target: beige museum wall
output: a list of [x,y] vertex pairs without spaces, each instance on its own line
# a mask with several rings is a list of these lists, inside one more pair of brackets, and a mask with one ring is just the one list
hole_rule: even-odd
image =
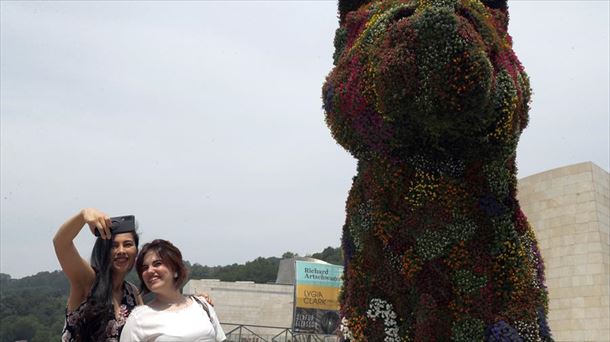
[[[228,323],[248,325],[261,325],[275,327],[290,328],[292,323],[294,287],[290,285],[272,284],[257,284],[250,282],[226,282],[213,279],[204,279],[200,280],[190,280],[183,289],[184,294],[195,294],[204,292],[210,295],[216,304],[215,309],[222,324],[226,334],[237,326]],[[281,332],[281,329],[263,328],[257,328],[249,327],[256,333],[270,337]]]
[[535,230],[546,268],[546,279],[549,292],[549,324],[556,341],[593,341],[606,342],[610,341],[610,282],[609,278],[610,252],[609,238],[610,218],[610,178],[607,172],[590,162],[586,162],[547,171],[524,178],[519,181],[518,196],[522,209]]

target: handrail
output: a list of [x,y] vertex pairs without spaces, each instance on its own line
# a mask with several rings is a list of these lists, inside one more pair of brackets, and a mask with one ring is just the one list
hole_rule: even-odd
[[222,322],[219,324],[226,325],[245,326],[261,328],[265,328],[280,329],[284,330],[287,329],[291,329],[291,327],[280,327],[274,326],[258,325],[252,324],[234,323],[228,323]]
[[[240,342],[244,341],[244,337],[248,341],[253,337],[262,342],[273,342],[290,341],[289,338],[293,341],[303,341],[302,338],[306,338],[309,341],[323,342],[326,341],[340,341],[339,337],[335,335],[303,333],[294,333],[291,328],[263,325],[228,323],[220,323],[223,325],[228,325],[235,326],[234,328],[225,333],[229,341],[235,341]],[[266,338],[249,328],[258,328],[280,330],[280,332],[272,336]],[[237,340],[232,339],[237,337]]]

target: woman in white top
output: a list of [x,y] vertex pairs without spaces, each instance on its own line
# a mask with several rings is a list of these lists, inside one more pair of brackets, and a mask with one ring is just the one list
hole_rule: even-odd
[[175,341],[221,342],[226,339],[214,310],[204,299],[191,296],[186,298],[179,292],[187,277],[187,270],[182,259],[181,251],[168,241],[158,239],[144,245],[136,261],[136,269],[141,282],[141,288],[144,293],[151,292],[156,296],[150,303],[136,307],[131,313],[122,331],[120,342]]

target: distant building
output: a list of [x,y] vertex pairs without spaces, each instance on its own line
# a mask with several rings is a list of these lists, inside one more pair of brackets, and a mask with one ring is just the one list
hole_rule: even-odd
[[[556,341],[581,341],[610,342],[610,246],[609,242],[610,222],[610,174],[592,163],[586,162],[551,170],[520,179],[518,186],[518,198],[522,208],[535,231],[546,267],[546,280],[549,292],[549,324]],[[217,304],[216,309],[222,322],[249,325],[259,325],[289,328],[292,323],[294,286],[294,258],[280,261],[276,284],[255,284],[251,282],[223,282],[216,280],[190,280],[183,291],[188,294],[203,292],[209,293]],[[271,336],[279,330],[261,328],[255,332]],[[230,331],[235,325],[225,324],[225,331]]]
[[280,263],[276,280],[275,284],[295,285],[295,261],[302,261],[318,263],[324,264],[328,264],[327,262],[317,259],[309,257],[304,257],[297,256],[281,260]]
[[[295,266],[295,260],[302,260],[312,262],[327,263],[317,259],[299,256],[281,260],[278,271],[276,283],[268,284],[256,284],[252,282],[225,282],[214,279],[192,280],[187,283],[182,291],[186,294],[193,294],[205,292],[211,296],[214,302],[219,304],[215,307],[226,333],[238,325],[268,326],[289,329],[292,325],[294,298]],[[264,335],[269,337],[279,333],[282,329],[266,328],[252,328],[257,334]]]

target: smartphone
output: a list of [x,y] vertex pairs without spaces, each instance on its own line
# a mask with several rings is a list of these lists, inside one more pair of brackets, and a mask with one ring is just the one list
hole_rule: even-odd
[[[122,233],[135,231],[135,215],[128,215],[124,216],[112,217],[110,218],[111,222],[110,230],[112,235]],[[100,233],[98,229],[95,229],[94,232],[95,236],[100,236]]]

